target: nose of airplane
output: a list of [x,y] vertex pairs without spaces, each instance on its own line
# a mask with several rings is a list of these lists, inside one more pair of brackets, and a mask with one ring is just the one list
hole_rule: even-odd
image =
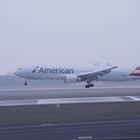
[[17,70],[15,73],[14,71],[14,75],[19,76],[19,74]]
[[22,69],[20,67],[18,70],[14,72],[14,76],[15,75],[19,77],[23,76],[22,75]]

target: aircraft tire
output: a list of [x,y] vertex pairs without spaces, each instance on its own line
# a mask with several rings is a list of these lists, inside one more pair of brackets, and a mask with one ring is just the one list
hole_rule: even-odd
[[90,88],[90,86],[88,85],[86,85],[85,88]]
[[94,87],[94,84],[89,84],[84,87],[86,88]]
[[25,86],[29,85],[27,84],[29,83],[24,83]]

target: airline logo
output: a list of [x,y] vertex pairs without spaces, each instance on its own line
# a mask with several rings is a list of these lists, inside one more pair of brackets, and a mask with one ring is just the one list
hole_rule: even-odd
[[135,68],[134,72],[130,73],[129,77],[130,76],[140,76],[140,66],[139,66]]
[[62,67],[58,68],[45,68],[41,67],[39,68],[38,66],[32,70],[32,73],[38,73],[36,72],[40,73],[44,73],[45,75],[45,73],[50,74],[73,74],[74,72],[74,70],[73,69],[61,68]]
[[36,72],[39,67],[38,66],[32,70],[32,73],[36,73]]

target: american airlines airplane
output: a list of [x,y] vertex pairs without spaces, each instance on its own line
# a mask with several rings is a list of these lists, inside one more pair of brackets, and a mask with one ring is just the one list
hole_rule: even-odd
[[94,68],[78,69],[62,67],[50,67],[34,66],[36,67],[24,68],[19,68],[14,74],[19,77],[21,77],[25,79],[25,81],[24,85],[28,85],[27,80],[27,79],[40,80],[62,80],[66,83],[73,83],[82,82],[86,82],[85,88],[87,88],[94,87],[94,86],[93,82],[98,80],[103,81],[124,81],[140,79],[140,67],[135,68],[131,69],[121,69],[116,66],[111,67],[107,68],[93,67]]

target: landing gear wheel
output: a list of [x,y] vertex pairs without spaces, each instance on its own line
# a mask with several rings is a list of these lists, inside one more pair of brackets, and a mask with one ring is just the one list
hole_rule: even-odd
[[84,87],[87,88],[94,87],[94,84],[88,84]]
[[26,79],[24,85],[27,86],[28,84]]
[[90,86],[88,85],[86,85],[85,88],[90,88]]
[[29,83],[24,83],[25,86],[29,85],[27,84]]
[[90,87],[94,87],[94,84],[90,84]]

